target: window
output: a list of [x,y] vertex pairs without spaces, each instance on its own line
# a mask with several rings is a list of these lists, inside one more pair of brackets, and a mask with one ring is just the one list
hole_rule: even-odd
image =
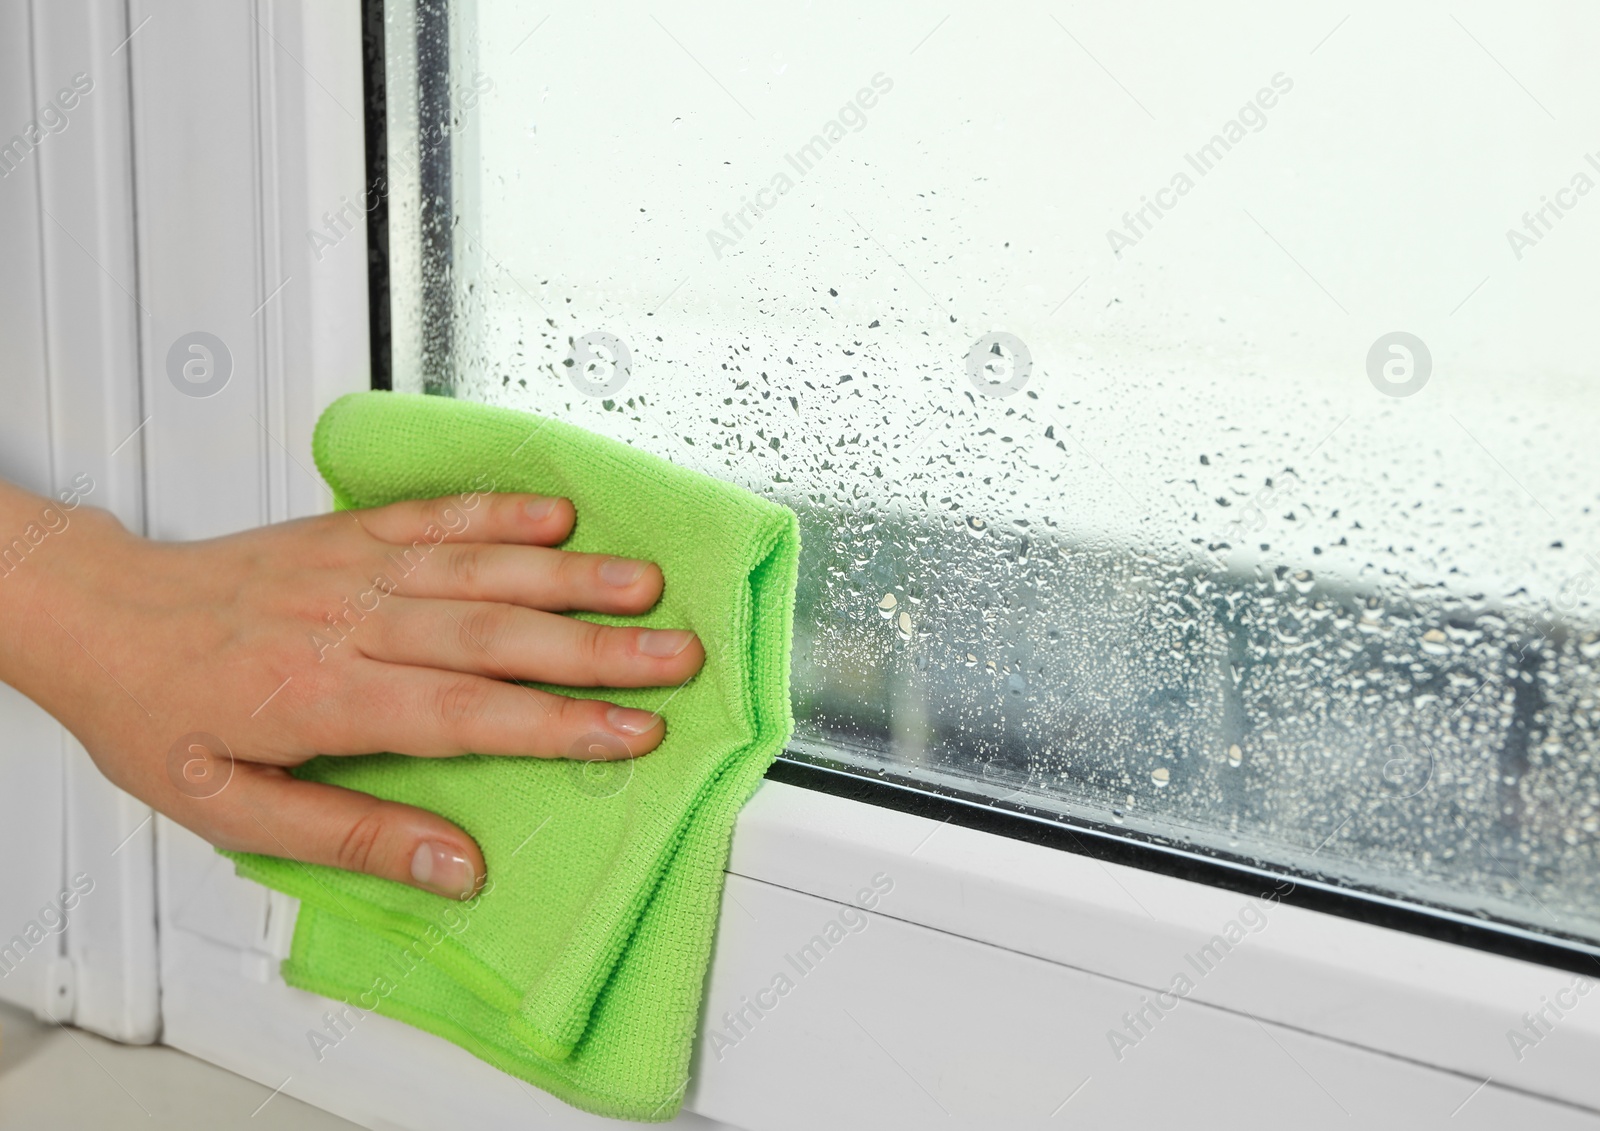
[[[1556,27],[1515,26],[1487,8],[1452,17],[1389,11],[1382,32],[1310,12],[1115,6],[1099,12],[817,5],[752,13],[726,6],[545,12],[515,0],[386,3],[392,384],[552,414],[788,503],[805,536],[795,660],[798,760],[1338,886],[1581,946],[1599,943],[1600,555],[1595,366],[1586,333],[1595,301],[1598,78]],[[1140,50],[1156,32],[1194,46],[1182,67]],[[1598,28],[1594,12],[1572,8],[1560,26]]]

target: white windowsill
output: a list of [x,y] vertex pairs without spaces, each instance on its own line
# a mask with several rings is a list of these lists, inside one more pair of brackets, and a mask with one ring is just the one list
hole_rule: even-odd
[[[729,873],[844,903],[876,872],[889,872],[896,886],[875,913],[1131,984],[1128,1004],[1137,1006],[1138,990],[1168,989],[1180,972],[1197,983],[1189,999],[1413,1061],[1600,1110],[1600,1077],[1589,1069],[1600,1055],[1600,992],[1585,998],[1556,1023],[1554,1033],[1517,1060],[1507,1033],[1575,978],[1567,972],[1311,910],[1256,900],[1266,920],[1201,977],[1187,960],[1252,902],[1249,896],[775,782],[766,782],[740,817]],[[1115,1014],[1098,1020],[1101,1030],[1121,1026]]]

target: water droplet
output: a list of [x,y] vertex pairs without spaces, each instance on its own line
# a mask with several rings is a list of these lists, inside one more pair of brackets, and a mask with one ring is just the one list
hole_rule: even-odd
[[1238,744],[1233,744],[1228,747],[1227,756],[1228,764],[1233,767],[1237,767],[1241,765],[1242,761],[1242,750]]
[[898,600],[893,593],[886,593],[879,602],[877,606],[883,619],[891,619],[898,604]]
[[965,521],[965,526],[968,534],[975,539],[986,537],[988,533],[988,525],[983,519],[976,516],[969,516]]
[[1019,697],[1027,690],[1027,681],[1021,673],[1013,672],[1007,678],[1007,689],[1009,694],[1015,697]]
[[1170,771],[1165,767],[1159,767],[1152,771],[1151,776],[1152,781],[1158,788],[1167,786],[1170,779]]
[[903,611],[899,613],[898,624],[898,629],[903,638],[910,639],[912,632],[912,621],[908,612]]

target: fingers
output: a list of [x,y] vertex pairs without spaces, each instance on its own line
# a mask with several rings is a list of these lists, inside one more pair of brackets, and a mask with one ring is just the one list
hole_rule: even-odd
[[454,756],[467,753],[536,757],[629,758],[653,750],[665,735],[664,721],[656,714],[596,700],[574,699],[478,675],[446,672],[426,667],[381,663],[364,659],[348,666],[340,701],[347,706],[325,718],[316,737],[316,750],[331,754],[360,754],[382,751],[425,757]]
[[395,598],[357,639],[363,655],[376,660],[476,674],[493,678],[551,683],[574,687],[646,687],[679,685],[700,669],[705,652],[694,632],[601,626],[551,613],[500,603]]
[[553,611],[579,610],[630,615],[646,612],[659,600],[664,585],[660,568],[652,563],[597,554],[584,554],[530,546],[508,546],[474,543],[437,546],[398,582],[398,592],[405,596],[503,602]]
[[339,787],[295,779],[279,768],[242,763],[237,766],[232,805],[201,814],[212,827],[204,835],[222,847],[280,857],[378,876],[453,899],[464,899],[477,892],[486,874],[480,849],[466,833],[434,813]]
[[570,534],[575,516],[572,504],[568,499],[526,494],[470,494],[401,502],[382,507],[349,512],[368,534],[384,542],[409,547],[416,543],[429,548],[443,542],[500,542],[547,546],[559,544]]
[[557,611],[581,610],[629,615],[645,612],[659,600],[664,582],[659,568],[652,563],[603,555],[565,553],[549,549],[569,536],[575,517],[570,500],[523,494],[479,494],[404,502],[348,513],[368,534],[382,544],[385,573],[404,595],[504,602]]

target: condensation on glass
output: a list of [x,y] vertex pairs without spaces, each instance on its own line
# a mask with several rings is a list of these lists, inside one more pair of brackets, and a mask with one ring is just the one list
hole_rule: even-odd
[[[545,10],[510,0],[476,0],[425,26],[415,6],[391,5],[391,62],[416,101],[391,111],[392,164],[419,171],[394,209],[396,382],[561,417],[791,505],[805,535],[795,653],[796,757],[1115,828],[1137,836],[1573,939],[1600,941],[1600,731],[1599,388],[1590,338],[1600,237],[1600,168],[1584,154],[1600,130],[1600,75],[1560,27],[1600,30],[1592,10],[1574,4],[1540,28],[1485,12],[1479,36],[1506,44],[1530,83],[1522,90],[1451,24],[1386,7],[1375,25],[1251,7],[1055,9],[856,7]],[[420,120],[447,122],[444,171],[417,158]]]

